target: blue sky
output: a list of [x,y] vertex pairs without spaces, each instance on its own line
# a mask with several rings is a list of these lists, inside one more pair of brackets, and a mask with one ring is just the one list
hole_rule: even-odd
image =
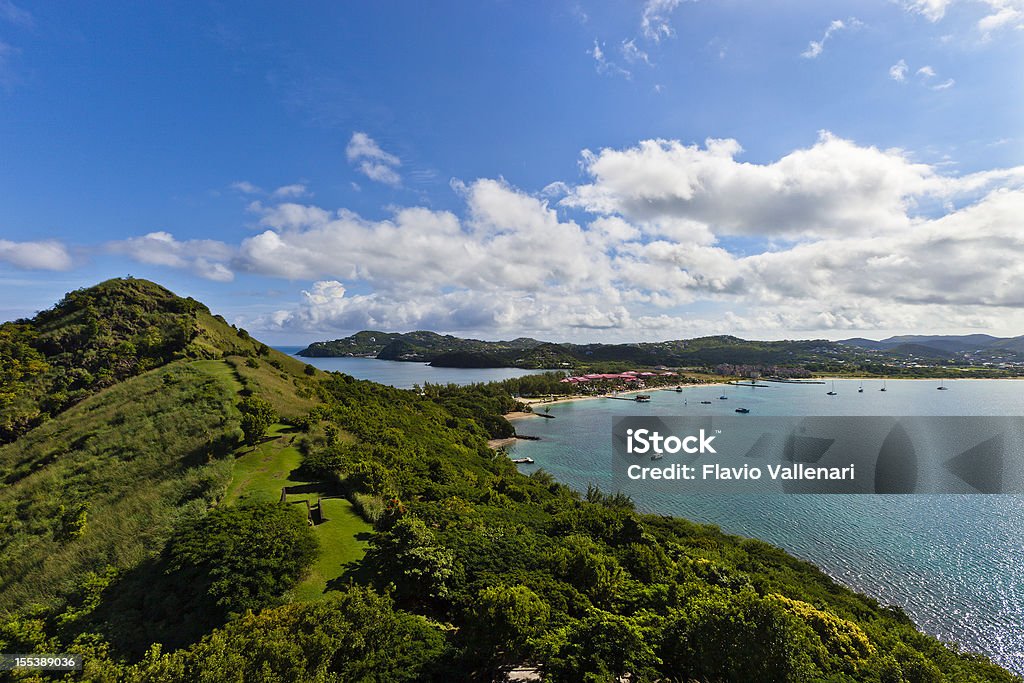
[[31,315],[70,290],[121,274],[147,277],[198,299],[272,343],[301,343],[363,329],[429,329],[492,338],[529,334],[555,340],[638,340],[729,333],[752,338],[881,336],[907,332],[1024,334],[1024,78],[1024,3],[1019,0],[923,0],[833,3],[650,0],[646,2],[306,3],[300,9],[267,3],[41,3],[0,1],[0,319]]

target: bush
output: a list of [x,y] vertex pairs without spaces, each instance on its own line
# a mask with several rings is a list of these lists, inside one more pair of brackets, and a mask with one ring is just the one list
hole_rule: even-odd
[[273,603],[284,591],[295,585],[315,560],[318,552],[317,540],[305,517],[295,505],[265,502],[216,509],[179,532],[170,541],[167,552],[170,570],[193,579],[225,614],[249,609],[256,610]]
[[265,400],[257,396],[247,396],[238,406],[242,414],[241,426],[243,431],[246,445],[255,445],[262,438],[269,427],[278,420],[278,415],[271,405]]

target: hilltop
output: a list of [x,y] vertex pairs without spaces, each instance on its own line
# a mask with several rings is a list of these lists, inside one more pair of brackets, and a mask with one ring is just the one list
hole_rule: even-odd
[[101,390],[177,360],[218,359],[224,357],[258,355],[295,368],[297,362],[252,339],[245,330],[236,329],[195,299],[178,297],[164,287],[145,280],[128,278],[108,280],[95,286],[70,292],[52,308],[28,319],[0,324],[0,411],[0,444],[8,442]]
[[[534,662],[549,681],[660,680],[738,681],[1020,682],[983,658],[957,651],[917,631],[904,613],[840,586],[814,567],[760,541],[729,536],[714,527],[638,512],[628,498],[595,490],[575,493],[541,471],[526,477],[486,440],[512,429],[501,414],[518,406],[500,385],[399,390],[315,369],[268,348],[198,304],[145,281],[124,279],[71,293],[52,310],[1,328],[6,342],[0,368],[30,398],[16,406],[41,418],[20,423],[0,455],[0,652],[72,652],[85,655],[84,681],[262,680],[308,682],[494,680],[512,665]],[[47,403],[47,397],[84,372],[90,375],[65,402]]]

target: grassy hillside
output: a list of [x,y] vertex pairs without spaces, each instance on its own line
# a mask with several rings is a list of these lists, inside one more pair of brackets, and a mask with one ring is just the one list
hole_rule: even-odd
[[26,605],[53,605],[79,589],[88,573],[133,566],[162,547],[173,527],[183,518],[200,515],[225,492],[232,465],[226,458],[240,435],[231,384],[193,364],[177,363],[110,387],[0,449],[0,476],[5,484],[0,490],[0,609],[5,612]]
[[[917,631],[903,614],[838,585],[815,568],[759,541],[728,536],[713,527],[637,512],[624,496],[570,491],[542,471],[526,477],[485,442],[506,425],[497,413],[514,400],[494,387],[446,387],[423,395],[316,371],[279,355],[198,307],[185,314],[195,334],[168,358],[143,355],[126,377],[90,392],[0,449],[0,652],[81,652],[89,681],[314,681],[491,680],[513,663],[534,662],[550,681],[806,681],[901,683],[1019,681],[981,657],[960,653]],[[59,324],[40,331],[53,314],[43,314],[30,325],[32,334],[65,335]],[[49,368],[17,381],[50,386]],[[312,527],[307,521],[306,502],[324,504]],[[143,297],[161,291],[126,280]],[[30,350],[20,349],[21,369],[33,362]],[[160,304],[179,322],[172,299]],[[70,368],[85,358],[69,348]],[[52,368],[57,356],[36,350]],[[149,326],[170,324],[154,313]]]

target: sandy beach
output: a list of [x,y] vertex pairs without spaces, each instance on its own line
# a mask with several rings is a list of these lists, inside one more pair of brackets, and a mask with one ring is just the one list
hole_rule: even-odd
[[[612,394],[601,394],[599,395],[581,395],[563,396],[555,399],[543,398],[522,398],[518,400],[532,408],[570,402],[608,398]],[[622,396],[649,393],[657,391],[675,391],[675,385],[670,386],[625,390],[616,392],[614,396]],[[538,417],[537,412],[530,412],[516,411],[503,415],[510,420],[534,417]],[[685,388],[699,386],[713,386],[726,384],[726,381],[700,384],[679,384]]]

